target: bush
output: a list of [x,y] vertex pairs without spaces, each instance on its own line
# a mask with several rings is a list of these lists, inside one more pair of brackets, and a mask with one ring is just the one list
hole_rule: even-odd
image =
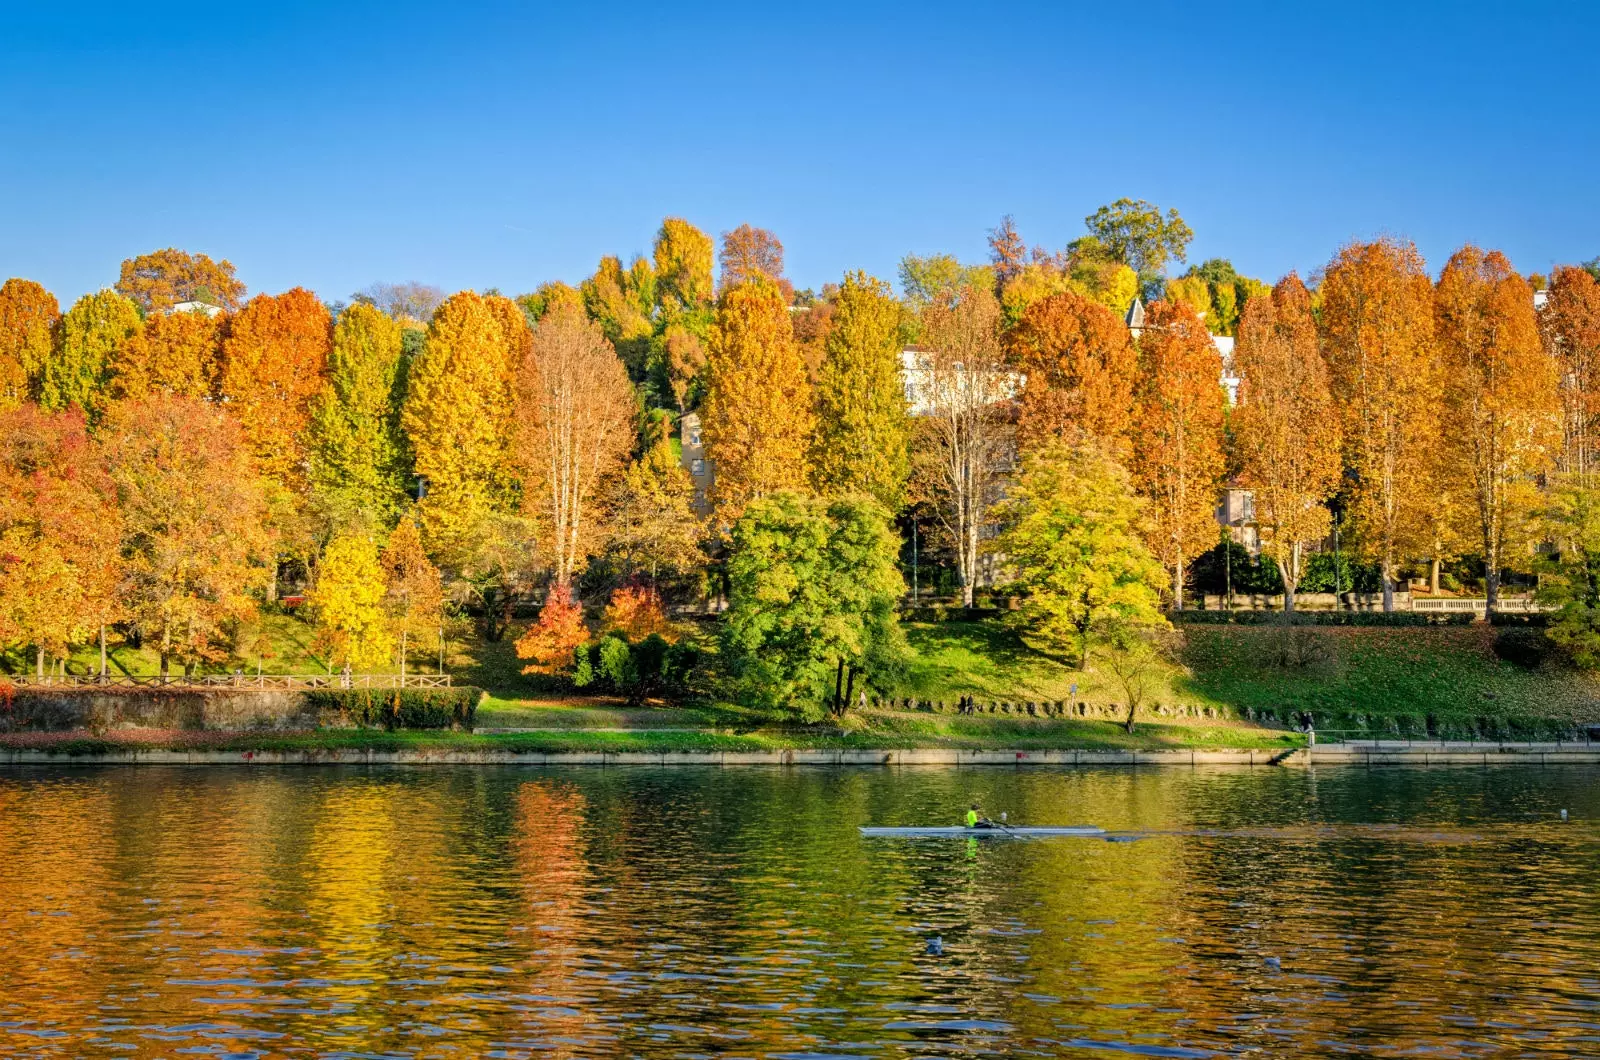
[[1491,625],[1498,627],[1522,627],[1547,628],[1558,615],[1554,613],[1537,612],[1533,613],[1509,613],[1495,612],[1490,618]]
[[691,677],[699,665],[700,651],[687,643],[671,643],[659,634],[653,634],[634,644],[613,633],[579,650],[573,684],[626,696],[631,704],[640,705],[650,698],[679,699],[688,692]]
[[1498,658],[1526,669],[1535,669],[1551,655],[1555,646],[1542,628],[1533,628],[1529,626],[1510,626],[1500,630],[1493,641],[1492,650]]
[[475,723],[477,707],[484,694],[481,689],[469,687],[450,688],[356,689],[316,689],[302,693],[305,703],[314,709],[319,726],[425,730],[454,729],[471,730]]
[[[1330,611],[1302,611],[1293,613],[1292,624],[1314,626],[1387,627],[1412,627],[1470,625],[1476,617],[1471,613],[1457,613]],[[1210,611],[1186,610],[1169,613],[1168,618],[1176,624],[1284,625],[1285,613],[1278,610],[1264,611]]]

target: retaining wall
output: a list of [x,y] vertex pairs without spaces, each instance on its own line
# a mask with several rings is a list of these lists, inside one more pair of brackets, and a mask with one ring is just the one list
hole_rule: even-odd
[[317,709],[308,706],[300,692],[245,691],[180,688],[146,687],[134,689],[20,689],[15,692],[7,728],[24,731],[103,731],[138,728],[192,730],[308,729],[318,727]]

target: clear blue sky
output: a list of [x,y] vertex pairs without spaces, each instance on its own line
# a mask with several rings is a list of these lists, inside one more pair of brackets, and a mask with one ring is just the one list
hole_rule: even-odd
[[681,215],[714,234],[746,221],[778,233],[797,286],[819,286],[858,266],[889,279],[907,251],[983,258],[985,231],[1010,212],[1028,241],[1064,245],[1095,206],[1125,195],[1179,208],[1196,233],[1190,260],[1222,255],[1261,278],[1317,268],[1344,240],[1388,231],[1415,239],[1435,270],[1463,240],[1504,249],[1525,272],[1600,255],[1594,72],[1600,55],[1600,8],[1588,5],[1387,4],[875,4],[861,0],[790,5],[408,3],[0,3],[0,274],[37,278],[66,300],[115,280],[120,259],[168,245],[230,258],[253,293],[304,284],[331,301],[379,279],[522,292],[547,279],[581,280],[602,254],[646,252],[661,216]]

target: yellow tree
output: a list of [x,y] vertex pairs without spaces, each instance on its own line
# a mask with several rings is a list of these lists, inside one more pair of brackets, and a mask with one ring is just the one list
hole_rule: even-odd
[[704,561],[701,549],[702,526],[693,509],[694,482],[675,454],[670,438],[663,436],[642,454],[615,483],[608,507],[610,527],[610,549],[626,573],[648,571],[652,586],[663,568],[679,572],[691,571]]
[[226,322],[224,316],[195,312],[156,314],[148,317],[142,330],[112,352],[109,364],[111,396],[116,399],[140,398],[156,392],[209,399],[215,392],[219,365],[221,336]]
[[901,376],[901,308],[887,284],[859,272],[847,275],[835,298],[816,392],[818,419],[812,450],[812,472],[819,491],[834,494],[866,493],[872,495],[892,513],[900,508],[909,471],[908,445],[909,419]]
[[25,279],[13,278],[0,285],[0,412],[15,408],[33,396],[32,387],[51,353],[52,333],[60,314],[57,299],[40,285]]
[[507,386],[507,347],[499,321],[485,299],[472,292],[460,292],[446,299],[435,311],[424,350],[411,364],[401,423],[415,455],[415,470],[425,481],[426,493],[420,506],[425,537],[434,551],[448,553],[457,563],[488,516],[505,508],[506,450],[504,431],[511,418]]
[[1492,614],[1497,607],[1500,576],[1532,543],[1532,518],[1538,503],[1537,478],[1551,467],[1561,442],[1561,408],[1556,361],[1541,345],[1530,288],[1499,251],[1485,252],[1469,244],[1453,255],[1440,277],[1435,293],[1435,321],[1443,372],[1443,437],[1458,473],[1468,486],[1486,569],[1487,610]]
[[714,293],[712,277],[714,250],[712,238],[682,218],[668,217],[662,223],[653,246],[653,258],[658,302],[665,308],[672,301],[679,309],[693,309],[711,301]]
[[720,259],[721,269],[719,291],[726,292],[734,287],[763,278],[778,288],[786,305],[792,299],[793,287],[784,276],[784,247],[772,232],[743,224],[733,230],[723,233]]
[[103,389],[108,365],[119,349],[140,331],[142,325],[135,303],[108,289],[80,298],[58,323],[51,352],[41,367],[33,389],[41,406],[48,410],[61,410],[70,407],[81,407],[93,419],[97,417],[106,396]]
[[1140,491],[1149,501],[1147,534],[1153,551],[1171,574],[1173,607],[1182,610],[1187,567],[1195,557],[1215,544],[1219,532],[1215,514],[1223,468],[1222,433],[1225,393],[1221,384],[1222,362],[1207,330],[1190,307],[1182,303],[1156,302],[1150,307],[1139,343],[1141,378],[1136,392],[1132,471]]
[[707,453],[713,462],[716,476],[713,492],[719,521],[731,525],[748,502],[777,490],[802,488],[806,480],[806,457],[814,425],[811,387],[794,340],[787,304],[779,288],[765,279],[729,288],[722,297],[710,339],[708,389],[702,412]]
[[228,260],[214,261],[205,254],[191,254],[171,247],[124,260],[116,290],[136,302],[147,314],[168,311],[174,304],[196,301],[217,306],[230,311],[238,308],[245,294],[245,285],[236,279],[234,267]]
[[303,487],[307,468],[306,431],[313,401],[325,385],[332,324],[327,310],[310,291],[296,287],[280,295],[256,295],[231,319],[223,345],[220,392],[247,435],[261,473],[297,493]]
[[604,542],[598,502],[603,484],[620,471],[634,441],[632,427],[637,405],[624,367],[600,327],[575,310],[566,307],[554,309],[541,320],[519,371],[515,391],[518,426],[514,457],[521,476],[524,507],[539,529],[538,537],[557,584],[566,584]]
[[358,303],[344,309],[334,330],[327,382],[313,404],[309,434],[310,478],[323,507],[340,521],[348,521],[356,512],[370,512],[384,525],[393,520],[405,498],[407,479],[404,439],[399,429],[399,402],[403,386],[403,326],[374,306]]
[[1422,258],[1411,244],[1387,239],[1344,246],[1328,266],[1319,289],[1321,336],[1335,407],[1341,414],[1345,464],[1350,474],[1347,512],[1361,553],[1381,568],[1384,610],[1393,610],[1397,566],[1407,554],[1426,552],[1429,519],[1436,511],[1429,498],[1439,435],[1436,404],[1439,385],[1433,335],[1432,289]]
[[368,531],[349,530],[338,533],[328,544],[318,568],[316,585],[310,599],[317,616],[317,645],[327,653],[329,672],[338,667],[360,670],[388,662],[394,646],[384,606],[388,588],[376,543]]
[[1581,485],[1588,485],[1593,474],[1600,469],[1600,454],[1595,451],[1600,442],[1600,285],[1586,269],[1562,266],[1553,272],[1545,305],[1539,315],[1540,331],[1547,353],[1557,361],[1562,381],[1564,441],[1559,465],[1561,470],[1575,477]]
[[1116,314],[1085,296],[1071,291],[1053,294],[1028,306],[1006,336],[1006,347],[1012,361],[1025,378],[1019,420],[1022,445],[1026,447],[1061,439],[1078,430],[1097,439],[1113,457],[1125,463],[1129,454],[1132,401],[1138,366],[1137,355],[1124,322]]
[[1331,519],[1326,502],[1338,487],[1341,467],[1339,425],[1331,402],[1326,367],[1320,353],[1309,293],[1293,272],[1276,285],[1270,298],[1252,299],[1241,321],[1233,365],[1240,378],[1239,405],[1232,417],[1233,436],[1241,465],[1241,480],[1253,491],[1255,514],[1265,550],[1274,558],[1282,575],[1285,612],[1292,612],[1305,548],[1328,535]]
[[386,587],[385,607],[392,634],[398,639],[398,653],[402,683],[407,672],[408,658],[412,648],[438,645],[441,638],[444,613],[444,591],[440,573],[425,553],[417,521],[409,513],[402,517],[390,537],[380,558]]

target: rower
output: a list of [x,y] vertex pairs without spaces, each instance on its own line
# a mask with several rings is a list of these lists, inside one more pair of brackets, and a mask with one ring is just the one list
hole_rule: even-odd
[[974,802],[966,813],[965,824],[966,828],[991,828],[995,826],[987,817],[980,816],[978,803]]

